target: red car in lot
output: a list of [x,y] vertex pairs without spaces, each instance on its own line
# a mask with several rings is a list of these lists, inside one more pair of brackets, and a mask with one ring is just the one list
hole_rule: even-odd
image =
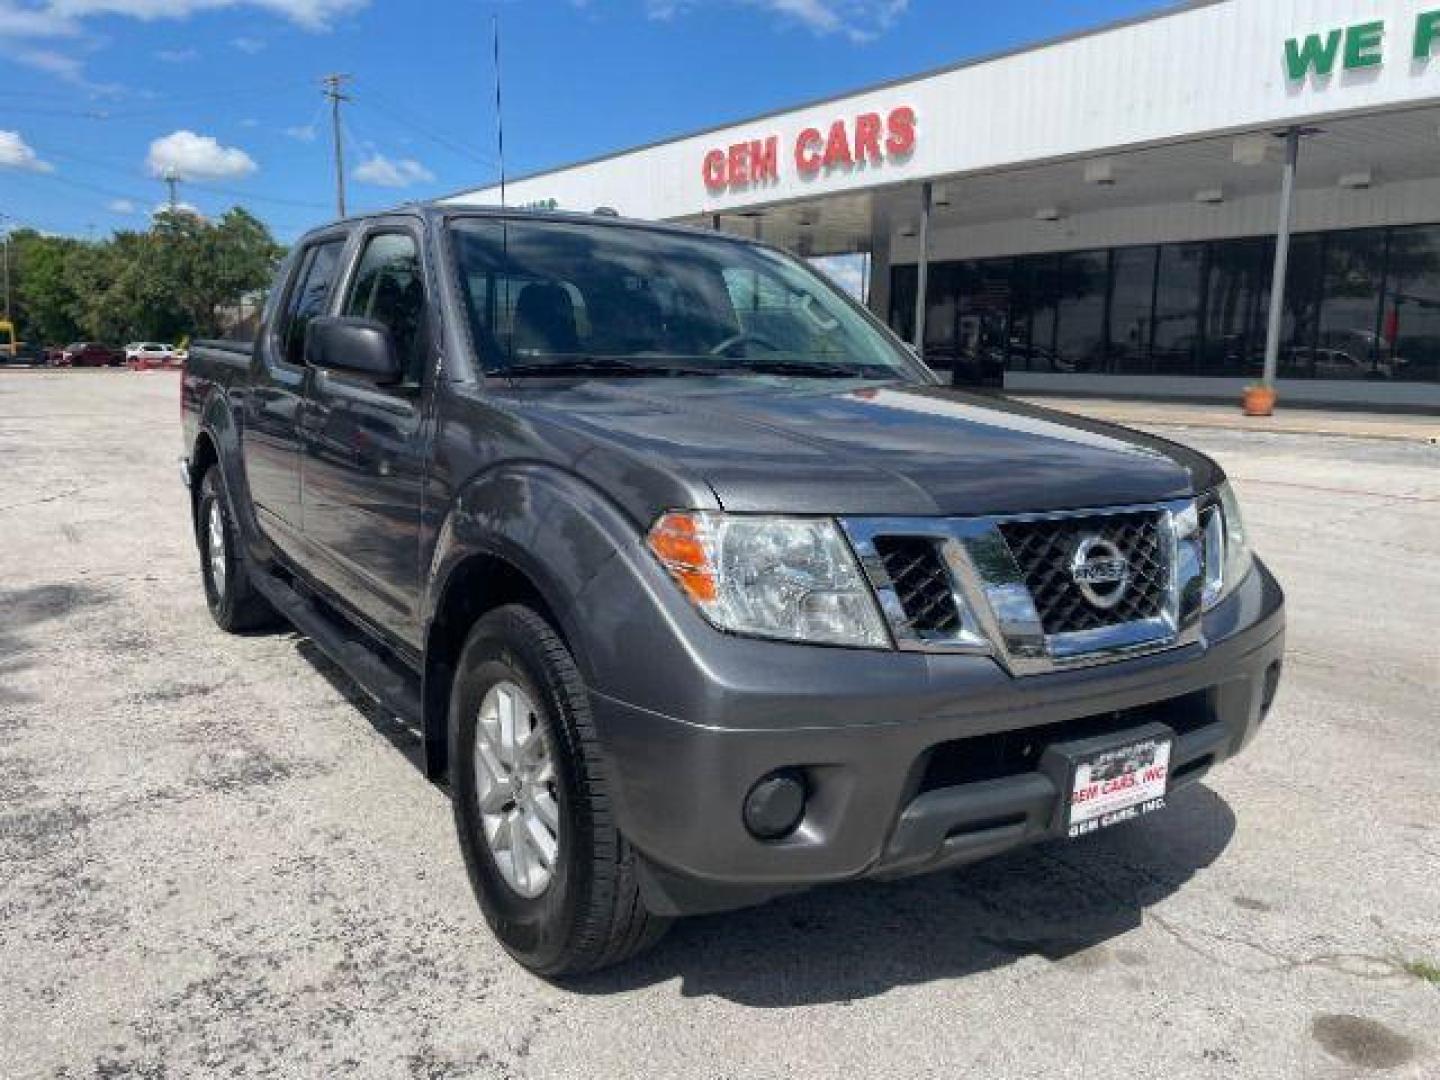
[[60,353],[57,366],[80,367],[97,367],[118,366],[124,362],[125,357],[123,352],[100,343],[92,342],[77,342],[66,346]]

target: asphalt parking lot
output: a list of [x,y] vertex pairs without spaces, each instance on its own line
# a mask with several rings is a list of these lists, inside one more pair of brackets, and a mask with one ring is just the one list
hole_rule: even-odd
[[444,792],[422,779],[416,745],[295,634],[228,638],[207,617],[177,472],[177,393],[174,373],[16,372],[0,374],[0,1069],[4,1077],[342,1076],[409,1077],[841,1076],[1440,1077],[1440,448],[1421,443],[1190,429],[1165,432],[1217,455],[1235,480],[1259,548],[1289,591],[1287,682],[1258,744],[1153,818],[1074,843],[1049,845],[929,879],[830,888],[737,914],[689,920],[640,961],[560,989],[511,964],[488,934],[466,884]]

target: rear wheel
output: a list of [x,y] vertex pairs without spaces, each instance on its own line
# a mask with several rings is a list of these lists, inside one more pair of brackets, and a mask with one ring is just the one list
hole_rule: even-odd
[[532,971],[552,977],[595,970],[628,959],[660,938],[669,922],[647,911],[638,892],[633,852],[617,829],[583,682],[566,646],[546,620],[528,606],[509,605],[484,615],[470,632],[459,662],[450,702],[451,784],[458,835],[469,876],[489,925],[509,953]]
[[196,516],[197,541],[208,608],[215,622],[226,632],[239,633],[278,625],[280,618],[268,601],[256,591],[249,577],[247,561],[224,494],[222,474],[218,465],[212,465],[202,478]]

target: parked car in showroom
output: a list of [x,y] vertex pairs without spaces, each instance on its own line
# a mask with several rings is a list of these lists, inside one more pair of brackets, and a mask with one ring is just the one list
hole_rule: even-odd
[[136,370],[144,370],[151,367],[166,366],[176,361],[175,347],[169,344],[152,342],[133,342],[126,345],[124,350],[126,365]]
[[432,204],[343,221],[303,236],[279,273],[255,342],[197,341],[180,384],[183,466],[206,603],[218,627],[236,633],[288,621],[420,735],[427,775],[448,779],[460,849],[488,925],[518,961],[549,977],[615,964],[656,940],[671,918],[744,906],[824,883],[931,873],[1042,840],[1074,840],[1153,812],[1194,813],[1168,797],[1246,747],[1262,728],[1281,678],[1285,621],[1282,589],[1253,552],[1225,472],[1204,454],[1155,436],[943,385],[883,324],[795,257],[748,239],[610,217]]
[[125,354],[121,351],[101,343],[93,342],[76,342],[68,345],[61,351],[58,366],[71,367],[99,367],[118,366],[124,362]]

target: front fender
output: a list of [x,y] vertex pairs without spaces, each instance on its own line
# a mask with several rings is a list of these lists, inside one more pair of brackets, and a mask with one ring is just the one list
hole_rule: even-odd
[[439,530],[422,597],[422,619],[427,639],[455,571],[471,556],[484,555],[502,558],[530,579],[553,614],[587,681],[592,678],[590,629],[577,600],[587,584],[623,547],[641,544],[640,527],[600,491],[578,477],[554,466],[532,462],[504,465],[472,479],[455,496]]
[[[190,449],[192,463],[196,458],[196,446],[201,437],[208,437],[214,446],[218,464],[221,470],[232,519],[237,523],[248,554],[263,565],[272,561],[273,550],[258,525],[248,485],[241,445],[241,426],[236,422],[234,405],[221,387],[213,386],[201,406],[196,440]],[[192,479],[192,490],[197,490],[201,477],[195,474]]]

